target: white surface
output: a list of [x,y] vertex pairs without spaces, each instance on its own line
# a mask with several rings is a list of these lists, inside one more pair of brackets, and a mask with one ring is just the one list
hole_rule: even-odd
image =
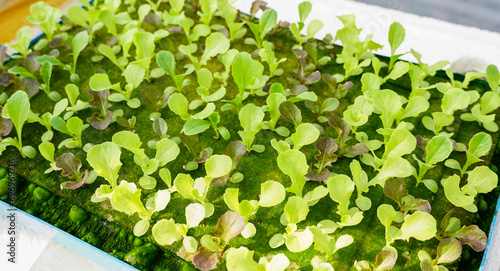
[[[402,24],[406,30],[405,40],[396,53],[409,52],[411,48],[422,54],[422,62],[432,64],[442,60],[454,62],[462,58],[470,58],[483,61],[487,64],[494,64],[500,67],[500,33],[483,30],[477,28],[458,25],[434,19],[352,1],[340,0],[309,0],[312,4],[312,10],[307,21],[314,19],[320,19],[326,26],[315,36],[321,40],[328,32],[334,36],[337,30],[343,27],[340,21],[336,16],[350,14],[355,14],[358,28],[363,28],[362,38],[369,34],[374,34],[373,41],[386,46],[375,53],[390,56],[390,48],[387,41],[389,28],[392,23],[396,21]],[[267,5],[277,11],[279,20],[294,22],[299,21],[298,4],[303,1],[293,0],[269,0]],[[233,5],[247,14],[250,9],[252,0],[239,0]],[[401,57],[406,60],[417,61],[411,54]]]

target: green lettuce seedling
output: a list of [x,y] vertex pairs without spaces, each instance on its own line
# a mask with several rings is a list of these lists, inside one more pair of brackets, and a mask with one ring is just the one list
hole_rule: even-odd
[[238,15],[239,11],[235,8],[230,5],[228,0],[218,0],[217,3],[218,9],[221,13],[225,21],[229,31],[230,40],[235,42],[235,40],[243,37],[246,33],[246,28],[243,28],[244,24],[243,22],[236,22]]
[[307,202],[302,198],[298,196],[288,197],[288,200],[284,208],[284,212],[279,221],[287,228],[284,234],[275,234],[269,241],[270,248],[276,248],[284,244],[285,244],[288,250],[292,252],[300,252],[305,250],[311,246],[313,242],[313,235],[308,226],[302,230],[297,230],[297,224],[306,219],[309,209]]
[[193,46],[187,46],[183,45],[179,46],[179,50],[183,53],[188,56],[192,63],[194,67],[198,72],[202,65],[207,65],[207,61],[208,61],[213,57],[219,54],[223,54],[230,48],[230,43],[228,39],[222,34],[218,32],[214,32],[207,37],[205,43],[205,50],[202,55],[200,59],[192,55],[196,51],[191,48]]
[[2,117],[11,119],[13,125],[16,129],[17,137],[13,138],[9,137],[3,139],[0,143],[0,154],[9,146],[13,146],[17,148],[23,157],[33,158],[36,154],[36,150],[30,146],[23,146],[22,141],[22,129],[25,123],[28,119],[28,116],[31,111],[30,106],[30,102],[27,93],[23,91],[16,91],[7,101],[2,111]]
[[141,148],[142,143],[138,135],[130,131],[121,131],[114,134],[112,140],[117,145],[131,151],[134,155],[134,162],[140,167],[144,175],[139,180],[139,184],[146,189],[153,189],[156,185],[156,179],[150,175],[157,171],[158,168],[164,166],[171,161],[175,160],[180,153],[180,149],[176,143],[168,138],[164,138],[157,142],[156,143],[156,153],[154,158],[150,158],[145,154],[145,150]]
[[400,228],[391,225],[398,216],[398,212],[389,204],[381,204],[377,210],[377,216],[382,224],[385,226],[386,247],[389,247],[395,240],[400,239],[408,241],[412,237],[420,241],[425,241],[435,237],[437,231],[435,218],[429,213],[421,211],[417,211],[404,217],[404,221]]
[[98,176],[103,177],[110,184],[103,184],[96,190],[91,199],[92,202],[100,202],[110,198],[114,190],[117,186],[118,176],[118,172],[120,169],[122,164],[120,160],[121,151],[119,146],[112,142],[106,142],[101,144],[92,146],[87,153],[87,160],[91,167],[94,169]]
[[292,182],[291,186],[287,188],[287,191],[291,192],[300,197],[302,197],[302,191],[306,181],[304,177],[307,173],[309,168],[305,155],[300,151],[295,149],[290,149],[292,150],[287,150],[279,154],[277,159],[278,165],[281,171],[290,177]]
[[286,58],[276,59],[274,50],[275,50],[274,46],[271,42],[263,41],[262,44],[262,48],[259,49],[259,56],[261,57],[262,61],[267,62],[267,63],[269,67],[269,77],[278,76],[282,75],[285,72],[281,69],[278,69],[279,64],[288,60]]
[[358,261],[354,264],[357,270],[375,271],[392,270],[397,260],[397,253],[394,253],[392,247],[385,247],[375,256],[375,262],[371,265],[366,260]]
[[240,110],[241,109],[243,100],[247,97],[245,91],[246,89],[250,89],[252,94],[254,93],[254,90],[263,87],[266,82],[268,78],[263,78],[262,74],[264,69],[263,65],[257,60],[253,60],[250,54],[246,52],[240,52],[235,55],[232,61],[232,76],[234,81],[238,87],[238,94],[236,98],[231,101],[235,104],[237,109]]
[[160,190],[156,192],[154,196],[150,197],[147,201],[145,207],[141,200],[141,189],[138,189],[134,183],[129,183],[125,181],[121,181],[119,185],[114,190],[110,198],[110,202],[114,209],[118,211],[123,212],[130,216],[131,215],[138,212],[140,220],[134,225],[134,236],[142,236],[149,230],[151,216],[156,212],[159,212],[165,209],[170,200],[170,192],[167,190]]
[[500,80],[500,74],[497,67],[494,65],[489,65],[486,70],[486,75],[487,81],[489,85],[491,90],[496,93],[498,93],[498,88]]
[[186,17],[183,10],[184,6],[184,0],[171,0],[173,1],[169,1],[170,5],[170,11],[164,10],[163,17],[163,19],[166,25],[179,25],[181,20],[185,18],[187,18]]
[[55,116],[50,119],[50,125],[55,129],[70,136],[70,138],[64,140],[59,144],[58,148],[64,146],[68,148],[82,148],[82,132],[91,125],[87,124],[84,125],[82,120],[77,117],[72,117],[65,122],[61,117]]
[[[32,35],[32,28],[28,26],[24,26],[17,31],[16,36],[16,42],[8,44],[8,46],[9,46],[19,53],[25,58],[26,58],[31,51],[29,47]],[[0,66],[1,68],[3,65],[3,60],[1,60],[2,64]]]
[[338,203],[337,212],[340,216],[340,222],[338,223],[339,227],[349,226],[353,226],[359,224],[362,220],[364,216],[362,211],[361,211],[356,207],[349,208],[350,202],[350,198],[354,189],[355,185],[353,181],[347,175],[340,174],[329,178],[325,181],[327,184],[330,196],[332,200]]
[[67,113],[65,114],[63,118],[65,119],[69,119],[72,115],[81,110],[85,109],[89,107],[89,103],[83,101],[79,99],[78,98],[80,94],[80,91],[77,85],[73,84],[67,84],[65,87],[65,92],[68,98],[68,100],[71,106],[66,108]]
[[468,175],[467,182],[462,188],[460,185],[461,178],[457,175],[451,176],[444,180],[443,185],[446,198],[453,204],[458,207],[461,207],[470,212],[477,212],[477,207],[474,203],[475,196],[480,193],[487,193],[493,190],[498,185],[498,177],[492,170],[485,166],[481,166],[474,168]]
[[[197,42],[198,41],[200,37],[204,37],[208,36],[211,32],[211,31],[210,27],[204,24],[198,24],[194,27],[194,22],[191,18],[186,18],[182,20],[181,19],[180,24],[182,28],[183,29],[188,41],[188,44],[193,44],[193,42]],[[191,27],[192,29],[192,34],[191,31]]]
[[109,88],[118,92],[111,95],[110,94],[108,100],[116,102],[123,101],[123,100],[127,101],[127,105],[132,108],[138,108],[140,105],[140,101],[136,98],[131,99],[131,96],[134,89],[137,86],[142,82],[141,78],[144,78],[144,71],[140,65],[137,65],[130,63],[124,73],[127,83],[125,90],[122,90],[119,82],[114,84],[111,83],[107,74],[100,73],[92,75],[89,81],[89,85],[93,91],[98,92],[109,91]]
[[231,158],[232,162],[232,167],[228,174],[224,176],[216,178],[212,181],[212,185],[221,186],[225,185],[228,179],[232,182],[235,183],[241,182],[245,176],[241,173],[237,172],[233,174],[232,173],[236,168],[241,158],[245,155],[247,151],[245,145],[240,141],[231,141],[225,149],[225,155]]
[[155,35],[151,33],[147,32],[135,32],[133,38],[133,43],[136,48],[135,63],[139,64],[145,71],[145,78],[148,82],[150,77],[149,74],[151,60],[155,55],[155,45],[154,41],[155,39]]
[[498,93],[490,91],[484,93],[480,100],[480,103],[473,106],[470,113],[464,113],[459,117],[465,121],[477,121],[481,125],[487,130],[491,132],[498,132],[498,126],[495,121],[495,114],[490,114],[497,109],[500,105],[500,97]]
[[40,1],[30,6],[31,15],[27,17],[28,21],[40,27],[44,33],[47,37],[49,41],[52,40],[54,32],[58,30],[60,24],[57,22],[63,14],[60,10],[51,6],[44,2]]
[[218,71],[214,74],[214,78],[218,79],[219,80],[223,83],[223,86],[227,86],[227,80],[229,77],[232,64],[234,58],[239,52],[239,51],[233,48],[234,49],[230,49],[224,54],[218,58],[220,63],[221,62],[224,66],[224,71]]
[[470,139],[468,148],[462,147],[456,150],[461,150],[465,151],[467,160],[465,164],[461,167],[459,162],[454,159],[449,159],[445,161],[445,165],[450,168],[455,169],[460,171],[460,175],[463,176],[467,171],[470,166],[476,163],[483,161],[480,157],[482,157],[488,154],[491,148],[492,144],[492,139],[490,135],[483,132],[479,132]]
[[310,2],[306,1],[300,3],[298,7],[300,20],[298,23],[293,23],[290,25],[290,29],[293,36],[300,46],[307,41],[315,36],[317,32],[323,28],[324,24],[320,21],[316,19],[310,21],[307,27],[307,34],[304,36],[300,35],[305,26],[305,21],[309,15],[310,11],[312,10],[312,6]]
[[422,123],[427,129],[431,131],[435,134],[439,134],[443,127],[453,124],[454,119],[453,115],[455,111],[467,108],[469,104],[470,100],[470,96],[462,89],[458,88],[454,88],[449,90],[445,93],[443,97],[441,106],[442,112],[432,112],[432,118],[428,116],[424,116],[422,119]]
[[316,256],[315,259],[323,262],[327,262],[331,259],[332,255],[338,251],[338,250],[348,246],[354,242],[354,238],[351,235],[347,234],[342,235],[337,238],[332,237],[328,233],[321,229],[315,226],[309,227],[309,228],[313,235],[314,249],[320,252],[322,256]]
[[420,266],[423,271],[442,270],[448,270],[440,264],[444,264],[451,263],[455,261],[461,256],[462,252],[462,246],[458,240],[454,238],[446,238],[441,240],[437,248],[436,257],[434,260],[431,256],[426,250],[419,250],[418,255],[420,262]]
[[90,36],[89,36],[87,31],[82,31],[75,35],[72,42],[73,56],[73,62],[71,68],[71,75],[75,74],[77,62],[78,57],[80,54],[87,46],[90,40]]
[[417,185],[422,182],[428,189],[434,193],[436,193],[438,189],[438,185],[434,180],[430,179],[423,179],[427,171],[435,167],[437,163],[444,161],[450,155],[453,150],[453,143],[451,139],[444,135],[437,135],[432,138],[427,144],[425,151],[425,159],[423,162],[414,155],[412,155],[414,159],[418,161],[419,167],[419,171],[417,175],[416,170],[413,175],[417,181]]
[[213,212],[214,208],[211,203],[207,202],[206,197],[211,184],[213,180],[224,176],[231,172],[232,166],[232,159],[226,155],[213,155],[205,161],[206,176],[198,178],[195,181],[189,174],[178,174],[174,180],[174,186],[177,192],[186,199],[195,200],[203,204],[209,217]]
[[199,2],[200,8],[197,12],[201,22],[207,26],[210,26],[210,23],[214,14],[217,10],[217,1],[209,0],[200,0]]
[[175,70],[176,65],[175,58],[171,52],[167,51],[161,51],[157,53],[156,58],[157,63],[172,79],[178,91],[181,92],[184,87],[190,84],[190,80],[184,78],[195,70],[192,68],[188,69],[184,74],[177,74]]
[[55,170],[55,171],[60,170],[60,168],[56,166],[56,162],[54,157],[55,151],[55,149],[54,144],[48,141],[43,141],[38,147],[40,153],[46,160],[50,162],[50,168],[49,168],[43,173],[45,174],[49,173]]
[[243,246],[238,248],[231,248],[225,253],[226,265],[228,271],[247,270],[277,271],[285,271],[290,264],[289,259],[282,252],[271,257],[270,262],[268,257],[261,257],[257,263],[253,258],[255,252],[249,250]]
[[396,51],[400,46],[404,40],[405,36],[405,30],[403,26],[399,23],[397,22],[393,22],[390,27],[388,38],[389,44],[391,48],[391,55],[389,65],[387,70],[392,71],[394,63],[402,56],[407,53],[399,54],[395,54]]
[[256,200],[244,200],[240,202],[238,198],[239,190],[238,188],[227,188],[223,196],[225,202],[229,209],[238,213],[245,219],[245,228],[241,233],[244,238],[252,238],[256,233],[256,229],[253,223],[249,222],[251,216],[255,215],[260,207],[271,207],[279,204],[285,200],[286,193],[283,185],[274,181],[268,181],[261,184],[261,193],[258,201]]
[[240,123],[244,130],[242,131],[238,131],[238,133],[242,139],[243,142],[246,147],[248,152],[254,150],[258,152],[263,152],[264,150],[263,145],[258,145],[252,146],[254,140],[256,135],[261,129],[261,124],[265,115],[261,108],[257,106],[252,103],[250,103],[241,108],[239,113],[239,117]]
[[256,39],[250,38],[245,39],[245,44],[256,45],[258,49],[262,49],[263,42],[266,35],[268,33],[276,26],[277,22],[277,12],[272,9],[266,9],[259,20],[258,25],[250,22],[246,22]]
[[197,76],[197,80],[199,85],[196,89],[197,92],[201,97],[203,101],[196,100],[190,103],[190,107],[192,110],[191,105],[195,104],[199,106],[203,102],[213,102],[217,101],[221,99],[225,96],[226,92],[226,87],[222,86],[217,90],[212,93],[211,90],[212,86],[213,78],[212,72],[206,68],[201,68],[196,72]]

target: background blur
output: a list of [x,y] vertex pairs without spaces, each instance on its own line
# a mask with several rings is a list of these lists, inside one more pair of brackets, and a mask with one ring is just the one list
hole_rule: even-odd
[[500,32],[500,0],[411,0],[355,0],[358,2],[374,5],[382,7],[434,18],[458,24],[476,27],[496,32]]

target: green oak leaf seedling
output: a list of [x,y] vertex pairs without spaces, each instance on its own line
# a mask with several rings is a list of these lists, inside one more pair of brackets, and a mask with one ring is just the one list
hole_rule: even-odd
[[461,179],[457,174],[449,177],[443,181],[444,190],[446,198],[454,205],[465,209],[470,212],[477,212],[477,207],[474,202],[475,196],[480,193],[487,193],[493,190],[498,185],[498,177],[492,170],[485,166],[478,166],[471,171],[468,175],[467,182],[464,186],[460,187],[460,183]]
[[28,119],[28,116],[31,111],[30,107],[31,107],[29,99],[27,93],[23,91],[17,91],[11,96],[9,98],[2,111],[2,117],[11,119],[13,125],[16,129],[17,137],[13,138],[9,137],[3,139],[0,143],[0,154],[9,146],[13,146],[17,148],[23,157],[33,158],[36,154],[36,150],[30,146],[23,146],[22,139],[22,130],[25,123]]

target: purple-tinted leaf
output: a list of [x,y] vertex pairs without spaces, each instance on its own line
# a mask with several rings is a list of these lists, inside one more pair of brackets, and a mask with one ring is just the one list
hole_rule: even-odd
[[109,90],[100,91],[96,92],[89,88],[88,93],[93,98],[89,102],[89,106],[92,108],[96,108],[100,109],[100,113],[95,112],[89,122],[95,129],[102,130],[109,126],[110,122],[111,123],[113,112],[108,110],[111,105],[108,104],[107,99],[110,94]]
[[330,166],[331,166],[331,163],[336,161],[338,157],[335,153],[338,149],[338,145],[336,141],[332,138],[328,137],[322,137],[315,143],[316,147],[320,153],[319,154],[315,156],[315,158],[323,167]]
[[13,80],[13,78],[11,74],[7,72],[1,72],[0,75],[0,85],[7,87]]
[[282,117],[287,120],[293,123],[295,126],[300,124],[302,120],[302,117],[300,109],[294,104],[288,101],[287,101],[280,103],[279,109]]
[[346,91],[350,89],[354,86],[353,82],[349,81],[343,84],[340,84],[339,87],[340,88],[342,92]]
[[109,126],[112,120],[113,112],[108,110],[108,114],[106,118],[104,119],[100,118],[100,116],[97,112],[93,114],[89,122],[91,125],[93,127],[98,130],[103,130]]
[[401,200],[404,196],[408,195],[408,190],[404,189],[403,182],[401,179],[397,178],[389,178],[385,183],[383,191],[384,195],[391,199],[395,201],[401,206]]
[[297,96],[298,95],[307,91],[308,91],[308,87],[302,84],[296,84],[298,85],[294,85],[291,90],[291,95]]
[[182,131],[179,137],[181,141],[186,147],[190,153],[194,156],[195,156],[195,159],[198,158],[198,154],[200,153],[201,149],[201,148],[198,135],[197,134],[193,135],[185,135]]
[[290,23],[285,21],[279,21],[278,26],[281,28],[288,28],[290,27]]
[[227,175],[226,175],[222,177],[216,178],[212,180],[211,185],[216,186],[224,186],[227,182],[228,178],[229,180],[230,174],[229,174]]
[[154,110],[159,111],[158,102],[160,98],[161,95],[160,91],[152,87],[145,87],[141,92],[141,96],[142,100],[151,106]]
[[163,138],[167,137],[168,127],[167,123],[166,122],[163,118],[157,118],[153,123],[153,130],[162,138]]
[[61,52],[57,49],[54,49],[50,51],[49,55],[55,57],[55,58],[59,57],[60,53]]
[[225,27],[221,27],[223,28],[218,29],[218,33],[219,32],[225,36],[226,38],[230,39],[230,35],[229,30]]
[[216,226],[216,230],[214,231],[214,235],[218,237],[222,240],[227,244],[231,239],[239,235],[243,230],[245,226],[245,220],[241,215],[236,212],[232,211],[228,211],[220,217]]
[[472,247],[473,251],[479,252],[483,251],[486,247],[487,241],[487,237],[485,233],[476,225],[469,226],[464,226],[457,232],[450,237],[454,237],[458,239],[462,245],[466,244]]
[[446,238],[442,240],[441,240],[437,248],[437,254],[436,258],[439,264],[440,263],[449,263],[453,262],[459,258],[462,252],[462,246],[458,240],[454,238]]
[[157,29],[159,29],[162,27],[163,23],[162,19],[156,14],[155,13],[151,13],[147,15],[146,15],[143,22],[153,26]]
[[182,31],[182,26],[178,25],[174,25],[176,26],[171,26],[168,30],[169,32],[173,34],[178,33],[181,31]]
[[199,164],[204,163],[210,156],[210,152],[206,149],[202,149],[199,153],[198,157],[195,159],[193,161]]
[[218,261],[217,252],[210,251],[203,247],[200,247],[196,253],[193,258],[193,263],[197,269],[204,271],[212,270],[216,268]]
[[350,149],[345,151],[350,154],[355,156],[364,154],[369,152],[369,150],[367,146],[363,143],[358,143],[348,148]]
[[351,129],[347,122],[346,122],[339,117],[334,115],[333,115],[328,118],[328,124],[335,129],[337,133],[343,142],[345,142],[349,139],[348,135]]
[[107,110],[111,105],[108,104],[107,99],[110,94],[109,90],[100,91],[96,92],[91,89],[87,90],[88,94],[92,96],[92,98],[89,102],[89,106],[92,108],[97,108],[101,109],[101,112]]
[[337,86],[337,81],[335,77],[333,75],[329,74],[323,74],[322,77],[323,81],[328,85],[333,92],[336,90]]
[[12,120],[9,118],[3,118],[2,116],[2,112],[3,108],[0,104],[0,135],[3,136],[7,136],[10,132],[12,130],[13,124]]
[[54,37],[49,43],[49,47],[51,48],[55,48],[61,46],[64,42],[63,38],[61,37]]
[[406,210],[414,212],[417,211],[422,211],[427,213],[431,213],[432,208],[429,202],[429,201],[421,199],[415,199]]
[[88,176],[88,170],[85,170],[84,174],[81,181],[77,182],[63,182],[60,186],[66,189],[74,190],[76,189],[84,186],[87,180]]
[[382,250],[376,255],[375,262],[373,265],[373,268],[380,271],[385,270],[391,270],[394,266],[396,264],[397,258],[395,254],[391,251],[387,250]]
[[420,262],[420,267],[422,271],[431,271],[435,270],[433,268],[433,263],[428,259],[424,259],[424,260]]
[[321,77],[321,73],[319,71],[315,71],[312,73],[306,78],[299,76],[301,79],[309,83],[311,83],[319,81]]
[[37,80],[32,78],[30,78],[24,77],[26,78],[22,78],[20,84],[20,89],[24,90],[28,95],[29,98],[31,98],[36,95],[39,91],[39,85]]
[[106,37],[106,45],[110,46],[111,47],[117,44],[118,42],[118,37],[114,36],[108,36],[110,37]]
[[419,135],[416,136],[417,142],[417,146],[421,148],[423,150],[425,150],[428,142],[431,139],[429,139],[425,137],[423,137]]
[[314,123],[313,125],[319,130],[320,134],[320,135],[324,134],[325,131],[323,126],[319,125],[321,124]]
[[310,168],[310,171],[304,176],[307,178],[314,181],[322,182],[326,180],[329,176],[331,172],[326,168],[323,168],[321,172],[319,174],[315,174]]
[[80,180],[81,176],[80,171],[81,166],[82,168],[82,164],[80,160],[73,155],[75,154],[68,152],[70,153],[64,153],[57,158],[56,161],[56,165],[57,167],[62,169],[61,175],[68,177],[70,179],[75,179]]
[[247,152],[246,147],[241,141],[231,141],[225,149],[225,155],[229,156],[232,160],[232,170],[234,170],[242,157]]
[[0,67],[2,66],[3,62],[4,62],[10,59],[9,55],[7,53],[7,47],[2,43],[0,43]]
[[24,59],[23,64],[23,65],[29,72],[33,73],[40,69],[41,66],[42,65],[34,60],[38,57],[38,55],[31,53]]
[[261,10],[263,11],[267,9],[267,2],[259,0],[255,0],[252,4],[250,11],[249,17],[249,21],[252,21],[258,11]]

